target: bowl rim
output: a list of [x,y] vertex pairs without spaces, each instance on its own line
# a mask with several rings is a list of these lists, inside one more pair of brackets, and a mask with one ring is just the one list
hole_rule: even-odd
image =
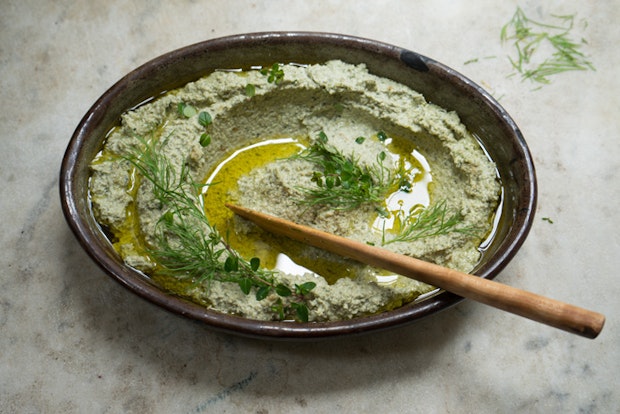
[[401,60],[417,70],[434,70],[451,77],[458,87],[468,90],[475,94],[508,126],[515,140],[513,144],[526,168],[524,195],[526,202],[516,213],[515,222],[508,241],[501,246],[491,263],[474,273],[491,280],[510,262],[527,237],[533,221],[537,200],[537,185],[534,165],[529,149],[521,132],[512,118],[494,98],[481,87],[463,75],[439,62],[418,53],[383,42],[350,35],[322,32],[293,31],[289,32],[260,32],[232,35],[206,40],[165,53],[139,66],[124,76],[103,93],[81,119],[69,142],[61,164],[59,185],[62,210],[66,220],[81,246],[94,261],[105,273],[137,295],[173,313],[202,322],[213,329],[239,335],[267,339],[317,339],[381,331],[390,328],[406,325],[459,303],[463,298],[449,292],[442,291],[425,300],[375,315],[334,322],[293,323],[274,321],[258,321],[217,312],[179,297],[166,293],[154,285],[141,273],[126,266],[122,266],[106,254],[105,249],[101,248],[95,231],[80,214],[80,201],[76,194],[77,176],[82,146],[89,138],[89,131],[102,117],[111,101],[135,82],[139,82],[170,60],[250,43],[279,42],[316,42],[355,48]]

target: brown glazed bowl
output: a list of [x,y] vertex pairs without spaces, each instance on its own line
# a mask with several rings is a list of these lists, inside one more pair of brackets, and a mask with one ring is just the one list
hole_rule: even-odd
[[106,273],[139,296],[177,314],[200,321],[217,330],[254,337],[281,339],[315,339],[378,331],[408,324],[458,303],[463,298],[444,291],[394,310],[372,316],[337,322],[321,323],[303,323],[256,321],[215,312],[166,292],[141,273],[125,265],[93,217],[88,196],[89,164],[100,149],[108,131],[117,124],[122,113],[165,91],[182,86],[216,69],[246,67],[257,64],[278,62],[315,63],[338,59],[351,63],[365,63],[371,73],[397,81],[422,93],[428,100],[448,110],[456,111],[470,131],[479,137],[497,166],[504,190],[498,231],[482,261],[473,273],[485,278],[494,278],[513,257],[524,241],[532,224],[537,196],[535,172],[531,156],[522,134],[509,115],[487,92],[467,78],[442,64],[412,51],[376,41],[339,34],[299,32],[270,32],[245,34],[209,40],[173,51],[144,64],[121,79],[99,98],[85,115],[72,136],[62,162],[60,178],[60,196],[65,217],[83,248]]

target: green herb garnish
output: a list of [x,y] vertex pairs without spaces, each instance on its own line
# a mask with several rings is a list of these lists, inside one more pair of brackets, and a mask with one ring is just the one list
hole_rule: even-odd
[[283,81],[284,77],[284,71],[280,67],[279,63],[274,63],[271,67],[267,68],[261,68],[260,73],[266,76],[269,83],[273,83],[277,85]]
[[212,119],[211,115],[207,112],[203,111],[199,113],[198,120],[199,124],[205,127],[207,127],[212,124]]
[[255,90],[255,85],[251,84],[247,84],[245,87],[245,92],[246,96],[251,97],[253,97],[255,94],[256,88]]
[[411,242],[419,239],[456,232],[470,235],[475,233],[477,229],[474,227],[465,227],[459,226],[463,220],[463,215],[459,212],[450,210],[444,200],[421,210],[414,211],[399,215],[400,225],[396,235],[388,240],[386,237],[386,229],[383,230],[382,245],[398,242]]
[[199,142],[202,147],[204,147],[208,146],[211,142],[211,137],[209,134],[205,133],[202,133],[200,137]]
[[180,115],[186,118],[190,118],[196,114],[197,112],[196,108],[191,105],[187,104],[183,102],[179,102],[177,106],[177,110],[179,114]]
[[[203,111],[198,114],[198,121],[201,126],[207,128],[213,123],[212,117],[209,112]],[[201,134],[199,141],[200,145],[203,147],[210,145],[211,141],[211,135],[206,132]]]
[[308,322],[308,308],[304,303],[297,301],[292,301],[286,306],[281,298],[285,297],[294,296],[303,298],[310,294],[310,293],[317,285],[313,282],[306,282],[301,285],[295,285],[293,290],[286,286],[281,284],[276,286],[275,289],[277,293],[280,297],[271,308],[271,309],[279,315],[280,319],[284,319],[287,314],[294,313],[297,320]]
[[[274,312],[281,319],[291,317],[304,322],[308,320],[308,310],[305,303],[315,285],[311,282],[291,288],[276,282],[273,272],[260,268],[259,258],[243,259],[209,222],[203,211],[201,192],[202,186],[192,182],[186,163],[182,166],[179,174],[160,150],[160,146],[138,137],[140,145],[132,149],[125,158],[133,165],[141,177],[151,183],[153,194],[158,202],[162,213],[157,223],[156,243],[147,249],[148,254],[158,263],[158,272],[180,279],[189,279],[198,284],[203,284],[208,287],[210,281],[214,280],[238,284],[243,293],[248,294],[254,289],[257,300],[261,300],[273,293],[277,295],[281,308]],[[282,297],[289,298],[283,302]]]
[[[587,43],[583,38],[580,43],[573,40],[569,36],[574,24],[574,15],[552,15],[556,20],[558,24],[549,24],[536,21],[527,17],[521,8],[517,9],[511,20],[502,27],[500,38],[503,43],[511,41],[516,51],[517,58],[508,57],[514,69],[521,75],[522,79],[529,79],[535,82],[546,84],[551,83],[547,77],[564,72],[579,70],[594,70],[593,65],[580,50],[581,46]],[[541,55],[550,48],[552,52],[551,56],[545,58]]]
[[379,131],[377,134],[377,137],[380,142],[385,142],[388,138],[384,131]]
[[317,140],[309,147],[301,153],[293,157],[313,163],[318,168],[313,172],[311,180],[317,186],[297,188],[305,196],[299,201],[303,204],[314,205],[326,205],[341,210],[347,210],[355,208],[365,203],[373,203],[378,204],[384,201],[384,197],[400,178],[398,174],[392,174],[384,164],[386,153],[382,152],[378,154],[376,164],[370,166],[360,165],[359,160],[351,156],[346,156],[328,143],[328,137],[324,132],[320,132]]
[[[391,171],[384,163],[387,156],[385,152],[380,152],[374,165],[370,166],[363,166],[352,156],[347,157],[328,143],[328,138],[324,132],[320,132],[317,140],[308,148],[292,158],[305,159],[319,168],[312,173],[311,181],[315,183],[316,187],[298,189],[305,197],[298,202],[309,205],[327,205],[336,209],[345,210],[356,208],[366,203],[374,204],[376,213],[386,219],[393,215],[396,223],[395,235],[388,240],[387,231],[383,228],[382,245],[399,242],[409,242],[419,239],[455,232],[467,234],[473,234],[479,229],[460,225],[464,218],[460,212],[452,211],[444,201],[422,209],[418,208],[408,212],[400,211],[389,211],[385,206],[385,199],[390,191],[412,192],[414,186],[406,170],[401,166]],[[388,136],[383,132],[379,132],[376,137],[382,142],[387,142]]]

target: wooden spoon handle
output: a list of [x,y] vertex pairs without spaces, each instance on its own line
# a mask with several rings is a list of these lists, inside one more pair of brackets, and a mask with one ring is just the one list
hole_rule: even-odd
[[493,281],[392,252],[388,250],[362,243],[295,223],[240,206],[226,204],[227,207],[240,216],[252,221],[264,229],[337,254],[435,286],[456,294],[569,332],[593,339],[601,332],[605,321],[604,315]]

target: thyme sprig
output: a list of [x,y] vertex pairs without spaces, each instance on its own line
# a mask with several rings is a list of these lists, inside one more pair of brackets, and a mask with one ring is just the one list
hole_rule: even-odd
[[266,76],[269,83],[273,83],[279,85],[284,79],[284,75],[285,75],[283,70],[278,63],[274,63],[269,67],[265,67],[260,70],[260,73]]
[[[298,203],[309,205],[327,205],[339,210],[349,210],[360,206],[365,203],[379,204],[383,202],[385,196],[401,179],[402,171],[393,174],[384,163],[387,156],[383,151],[379,153],[375,164],[371,166],[362,165],[357,158],[345,155],[334,147],[328,144],[328,137],[324,132],[320,132],[316,141],[304,151],[292,158],[302,159],[314,164],[318,168],[312,173],[311,181],[317,186],[309,187],[297,187],[303,196]],[[359,138],[355,141],[361,143]]]
[[[283,82],[285,73],[279,63],[275,63],[270,66],[261,68],[259,71],[261,74],[267,77],[267,82],[277,85],[281,84]],[[249,83],[245,85],[244,92],[247,97],[251,98],[255,96],[256,92],[256,87],[253,83]]]
[[400,218],[401,224],[397,234],[388,240],[386,236],[387,232],[384,227],[382,234],[382,245],[385,245],[397,242],[410,242],[421,239],[455,232],[470,235],[474,234],[478,229],[472,226],[459,226],[462,222],[464,218],[460,212],[450,209],[445,201],[442,201],[424,208],[420,211],[413,211],[406,214],[401,214]]
[[[570,39],[570,32],[573,28],[575,15],[553,15],[558,24],[549,24],[533,20],[527,17],[519,6],[512,18],[501,29],[500,38],[503,43],[511,41],[516,51],[517,58],[508,57],[514,69],[521,75],[522,79],[528,79],[543,84],[550,83],[549,77],[563,72],[572,71],[594,70],[594,66],[580,49],[583,44],[587,43],[583,38],[580,43]],[[552,54],[541,62],[533,60],[540,55],[539,51],[549,47],[552,49]]]
[[[204,284],[208,287],[212,280],[238,284],[244,294],[250,294],[254,288],[256,300],[263,300],[273,293],[277,294],[276,307],[272,309],[280,320],[291,317],[303,322],[308,321],[308,310],[306,304],[315,285],[312,281],[291,288],[275,280],[274,273],[260,267],[260,260],[255,257],[248,261],[240,256],[227,242],[227,237],[223,237],[209,222],[203,211],[201,192],[202,185],[196,184],[191,178],[187,165],[183,164],[178,174],[166,156],[161,153],[160,146],[155,142],[139,138],[140,145],[133,148],[125,158],[133,165],[141,177],[151,182],[155,199],[159,202],[162,213],[158,221],[155,245],[146,250],[157,262],[162,273],[181,279],[190,279],[197,284]],[[291,297],[286,302],[281,299],[286,297]]]

